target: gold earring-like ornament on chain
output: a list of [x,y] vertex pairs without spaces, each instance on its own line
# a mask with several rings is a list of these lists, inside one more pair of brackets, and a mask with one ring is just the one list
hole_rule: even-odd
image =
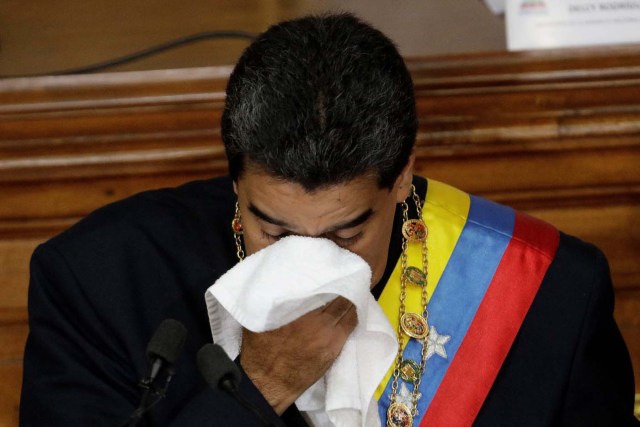
[[242,235],[243,233],[243,229],[241,219],[238,202],[236,202],[234,216],[231,223],[231,227],[234,234],[238,234]]
[[236,202],[234,216],[231,223],[231,227],[233,232],[236,246],[236,254],[239,261],[243,260],[245,256],[245,251],[244,253],[242,242],[243,228],[241,220],[241,216],[238,202]]

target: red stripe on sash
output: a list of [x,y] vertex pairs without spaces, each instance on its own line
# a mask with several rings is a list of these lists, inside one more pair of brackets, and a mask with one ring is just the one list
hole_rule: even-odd
[[461,345],[420,424],[420,427],[438,425],[451,427],[472,425],[504,361],[555,254],[559,243],[559,234],[556,229],[547,224],[521,213],[516,213],[513,236],[501,260],[496,272]]

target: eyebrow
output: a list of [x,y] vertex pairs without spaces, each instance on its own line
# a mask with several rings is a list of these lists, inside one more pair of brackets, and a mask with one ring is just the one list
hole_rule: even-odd
[[[325,231],[324,234],[350,228],[355,227],[364,223],[375,213],[371,208],[370,208],[353,219],[336,225]],[[257,217],[264,221],[277,226],[290,229],[291,227],[287,222],[274,218],[273,218],[262,211],[252,203],[249,203],[248,209]]]
[[252,203],[250,201],[248,208],[253,214],[262,220],[275,225],[287,228],[289,228],[288,224],[285,222],[271,217],[262,211]]

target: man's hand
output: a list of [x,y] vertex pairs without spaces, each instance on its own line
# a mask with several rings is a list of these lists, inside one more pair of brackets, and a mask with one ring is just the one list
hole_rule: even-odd
[[339,297],[323,307],[315,310],[276,330],[263,333],[254,333],[244,329],[240,360],[243,369],[279,416],[305,391],[327,371],[339,354],[346,340],[357,324],[356,308],[346,299]]

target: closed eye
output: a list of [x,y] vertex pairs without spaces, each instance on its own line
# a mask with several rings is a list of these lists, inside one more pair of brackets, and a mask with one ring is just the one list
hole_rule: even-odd
[[271,241],[276,241],[293,234],[289,232],[285,232],[277,235],[274,235],[267,233],[263,230],[261,230],[263,238],[264,238]]
[[[333,241],[340,246],[347,247],[354,244],[359,241],[363,234],[364,233],[360,232],[355,235],[347,238],[343,237],[336,236],[326,237]],[[290,232],[285,232],[277,235],[273,235],[261,230],[262,236],[266,239],[274,242],[288,236],[295,235]]]
[[355,235],[347,238],[340,237],[335,235],[330,239],[340,246],[345,247],[347,247],[354,244],[358,241],[359,241],[363,234],[364,233],[360,232]]

